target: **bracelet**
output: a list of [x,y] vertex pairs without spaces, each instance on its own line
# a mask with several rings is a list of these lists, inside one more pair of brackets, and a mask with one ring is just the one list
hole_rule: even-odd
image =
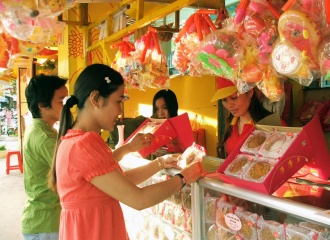
[[173,176],[179,176],[181,180],[181,190],[186,184],[186,180],[184,176],[180,173],[178,173]]
[[160,158],[157,158],[157,162],[160,169],[161,170],[163,170],[163,167],[160,161]]

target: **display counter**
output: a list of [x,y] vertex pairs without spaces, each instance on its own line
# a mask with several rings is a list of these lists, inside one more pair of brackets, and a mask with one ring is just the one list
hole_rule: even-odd
[[[304,187],[304,185],[295,184],[286,189],[282,197],[258,193],[224,183],[218,179],[204,177],[190,186],[185,187],[179,192],[163,202],[149,209],[137,211],[123,205],[124,213],[129,234],[131,239],[191,239],[195,240],[220,239],[296,239],[291,236],[301,235],[303,239],[330,239],[330,215],[325,209],[330,209],[329,202],[328,191],[324,188],[315,200],[311,195],[308,203],[305,198],[294,198],[296,193],[294,187]],[[148,161],[134,156],[128,156],[121,162],[121,166],[125,169],[148,163]],[[162,181],[176,173],[175,169],[155,174],[151,179],[141,185],[146,185]],[[209,171],[216,167],[216,163],[220,164],[221,160],[207,157],[202,166]],[[247,233],[250,237],[242,237]],[[298,231],[304,231],[303,235]]]

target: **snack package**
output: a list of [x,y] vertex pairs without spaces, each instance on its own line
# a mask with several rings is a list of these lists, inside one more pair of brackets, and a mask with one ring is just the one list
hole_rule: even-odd
[[257,222],[257,227],[258,239],[277,240],[285,240],[285,232],[283,224],[281,224],[275,221],[269,220],[265,220],[261,217],[260,217]]
[[242,153],[246,153],[254,155],[258,155],[258,151],[262,145],[266,140],[269,137],[270,133],[265,131],[258,130],[254,130],[251,134],[246,140],[242,146],[240,150]]
[[297,225],[304,228],[305,228],[309,230],[315,231],[318,235],[318,236],[317,240],[323,240],[330,239],[330,228],[327,228],[313,223],[307,222],[301,222]]
[[257,182],[263,182],[263,181],[267,176],[273,168],[274,166],[277,162],[277,160],[271,159],[259,158],[251,163],[250,165],[243,175],[243,179],[250,181]]
[[321,75],[324,79],[326,81],[330,81],[330,37],[328,34],[322,41],[320,45],[319,60]]
[[220,229],[223,229],[234,234],[235,235],[236,234],[238,229],[232,229],[237,225],[233,226],[231,220],[231,219],[235,218],[236,220],[237,216],[235,215],[236,211],[243,211],[244,209],[233,204],[219,200],[217,200],[216,205],[216,213],[215,222],[216,226]]
[[256,83],[256,85],[258,88],[270,101],[275,102],[280,101],[285,95],[284,80],[285,82],[286,78],[276,72],[274,68],[273,69],[270,65],[266,65],[263,69],[264,73],[263,74],[262,80]]
[[33,14],[31,17],[31,9],[27,9],[23,6],[16,6],[12,7],[7,7],[5,11],[1,13],[1,21],[2,25],[6,32],[12,36],[13,37],[20,40],[27,41],[33,32],[35,27],[34,23],[36,18]]
[[220,29],[213,32],[206,36],[201,43],[198,52],[196,59],[197,63],[201,63],[202,68],[196,70],[202,73],[200,74],[212,75],[222,77],[229,79],[235,79],[239,70],[239,64],[242,58],[243,54],[243,48],[241,45],[238,34],[235,32],[224,29]]
[[178,163],[179,166],[183,168],[192,164],[196,162],[201,162],[203,157],[204,156],[206,155],[205,150],[204,148],[195,143],[194,143],[184,151],[180,157],[180,159]]
[[265,158],[269,158],[276,159],[282,156],[295,139],[297,137],[297,133],[289,132],[273,132],[266,140],[263,144],[259,150],[259,154]]
[[195,69],[201,69],[201,63],[193,61],[195,59],[198,52],[197,50],[203,39],[210,33],[216,29],[216,27],[210,18],[209,14],[216,14],[218,10],[205,10],[199,9],[189,17],[175,39],[176,45],[172,60],[173,66],[178,69],[181,74],[185,74],[187,70],[190,76],[202,76],[201,72]]
[[47,43],[49,44],[51,40],[51,37],[56,37],[60,36],[63,32],[66,26],[66,24],[55,19],[43,17],[39,17],[35,22],[34,29],[28,39],[31,43],[35,44],[42,43]]
[[176,205],[174,208],[174,222],[175,226],[181,229],[184,229],[184,211],[182,209],[181,205]]
[[192,232],[192,214],[191,210],[186,210],[184,211],[185,217],[185,223],[184,230],[190,233]]
[[189,185],[185,186],[185,187],[181,189],[182,195],[181,194],[182,198],[182,206],[184,210],[191,210],[191,187]]
[[137,77],[133,70],[132,69],[134,60],[132,56],[132,54],[135,50],[135,45],[127,40],[123,41],[109,47],[112,49],[114,49],[118,47],[119,49],[112,63],[111,62],[111,67],[119,72],[123,77],[128,87],[133,88],[138,88],[136,77]]
[[[277,72],[297,81],[304,86],[309,86],[313,80],[320,78],[320,69],[318,57],[318,49],[322,39],[320,30],[311,14],[303,11],[302,8],[286,7],[285,12],[280,17],[278,23],[278,30],[281,40],[276,45],[272,53],[272,64]],[[313,1],[302,1],[305,3]]]
[[255,159],[254,156],[249,155],[245,154],[240,154],[235,157],[235,158],[227,167],[224,172],[227,176],[228,175],[234,176],[238,178],[242,178],[243,175],[250,165]]
[[211,225],[207,230],[207,240],[216,240],[220,239],[218,235],[218,229],[215,224]]
[[182,198],[181,194],[182,196],[181,190],[176,192],[171,196],[171,202],[175,203],[173,204],[181,205],[182,203]]
[[134,77],[130,80],[133,81],[132,86],[136,86],[139,90],[146,90],[147,87],[154,88],[169,88],[169,73],[167,63],[167,58],[162,52],[156,34],[157,30],[149,26],[147,33],[144,35],[134,43],[135,50],[132,54],[134,61],[130,63],[130,72],[134,73]]
[[238,234],[234,232],[226,229],[220,228],[218,230],[218,239],[221,240],[235,240],[237,235]]
[[286,236],[286,240],[312,240],[317,239],[317,233],[313,231],[291,224],[288,224],[285,228]]
[[215,221],[215,216],[216,202],[218,198],[210,196],[206,196],[204,197],[205,215],[205,222],[208,223],[214,223]]
[[147,231],[152,233],[151,236],[157,239],[159,239],[161,230],[160,231],[160,226],[162,226],[163,225],[159,219],[155,218],[154,217],[153,221],[151,221],[150,227]]
[[181,237],[177,239],[184,240],[192,240],[192,238],[191,234],[190,234],[186,232],[182,232]]
[[243,239],[256,240],[258,239],[257,230],[257,221],[259,217],[258,216],[256,213],[252,213],[247,211],[239,211],[235,212],[235,214],[240,220],[242,225],[240,230],[238,230],[238,233]]
[[236,10],[236,14],[234,18],[234,22],[236,26],[236,31],[242,40],[242,45],[244,49],[243,57],[239,64],[240,66],[237,77],[237,86],[239,91],[243,92],[243,87],[248,84],[252,87],[257,86],[264,94],[268,98],[272,101],[278,101],[284,97],[284,89],[282,76],[276,72],[274,68],[270,65],[272,52],[279,35],[277,29],[277,21],[280,15],[278,4],[275,7],[271,1],[261,0],[242,0]]
[[166,202],[164,205],[162,216],[165,220],[172,224],[174,223],[174,209],[175,205],[169,202]]

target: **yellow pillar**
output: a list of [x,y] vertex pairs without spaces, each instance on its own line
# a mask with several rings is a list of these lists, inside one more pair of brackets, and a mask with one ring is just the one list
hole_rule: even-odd
[[[81,72],[86,66],[85,47],[85,33],[84,35],[85,27],[79,26],[80,25],[67,24],[67,25],[63,33],[62,40],[58,48],[58,74],[59,76],[68,78],[69,85],[68,83],[69,95],[73,94],[73,90],[74,84],[77,78]],[[79,12],[73,11],[78,9],[68,10],[66,17],[68,21],[77,22],[79,21]]]

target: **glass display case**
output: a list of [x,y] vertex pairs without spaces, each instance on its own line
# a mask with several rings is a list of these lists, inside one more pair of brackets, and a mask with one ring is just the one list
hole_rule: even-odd
[[[330,211],[326,212],[330,207],[330,191],[321,186],[292,183],[286,183],[272,195],[267,195],[243,189],[223,182],[218,179],[204,177],[190,186],[186,187],[163,202],[143,211],[137,211],[126,206],[122,205],[130,238],[137,240],[151,240],[162,239],[180,240],[189,239],[195,240],[256,239],[274,240],[281,239],[311,239],[315,240],[330,239]],[[178,170],[169,170],[155,174],[150,180],[140,184],[143,186],[165,180],[175,174]],[[119,163],[125,169],[148,163],[148,160],[130,156]],[[222,160],[208,157],[208,164],[202,164],[207,173],[215,170]]]
[[[152,207],[139,211],[131,208],[123,204],[121,204],[123,211],[127,229],[130,239],[139,240],[156,240],[160,239],[165,240],[192,240],[192,219],[191,186],[185,186],[185,187],[164,201]],[[148,163],[150,161],[131,155],[124,158],[120,163],[123,170],[124,170],[143,165]],[[168,178],[178,172],[176,169],[171,171],[161,171],[152,176],[152,177],[138,186],[142,187],[166,180]]]
[[[192,185],[193,240],[220,239],[262,239],[266,240],[273,239],[330,239],[330,212],[325,211],[330,208],[329,197],[327,189],[323,189],[318,196],[313,196],[313,190],[310,196],[303,196],[297,197],[296,191],[307,186],[292,183],[288,186],[284,185],[276,192],[272,195],[267,195],[247,190],[224,183],[216,179],[204,178]],[[284,196],[276,198],[276,194]],[[314,187],[316,195],[318,190]]]

